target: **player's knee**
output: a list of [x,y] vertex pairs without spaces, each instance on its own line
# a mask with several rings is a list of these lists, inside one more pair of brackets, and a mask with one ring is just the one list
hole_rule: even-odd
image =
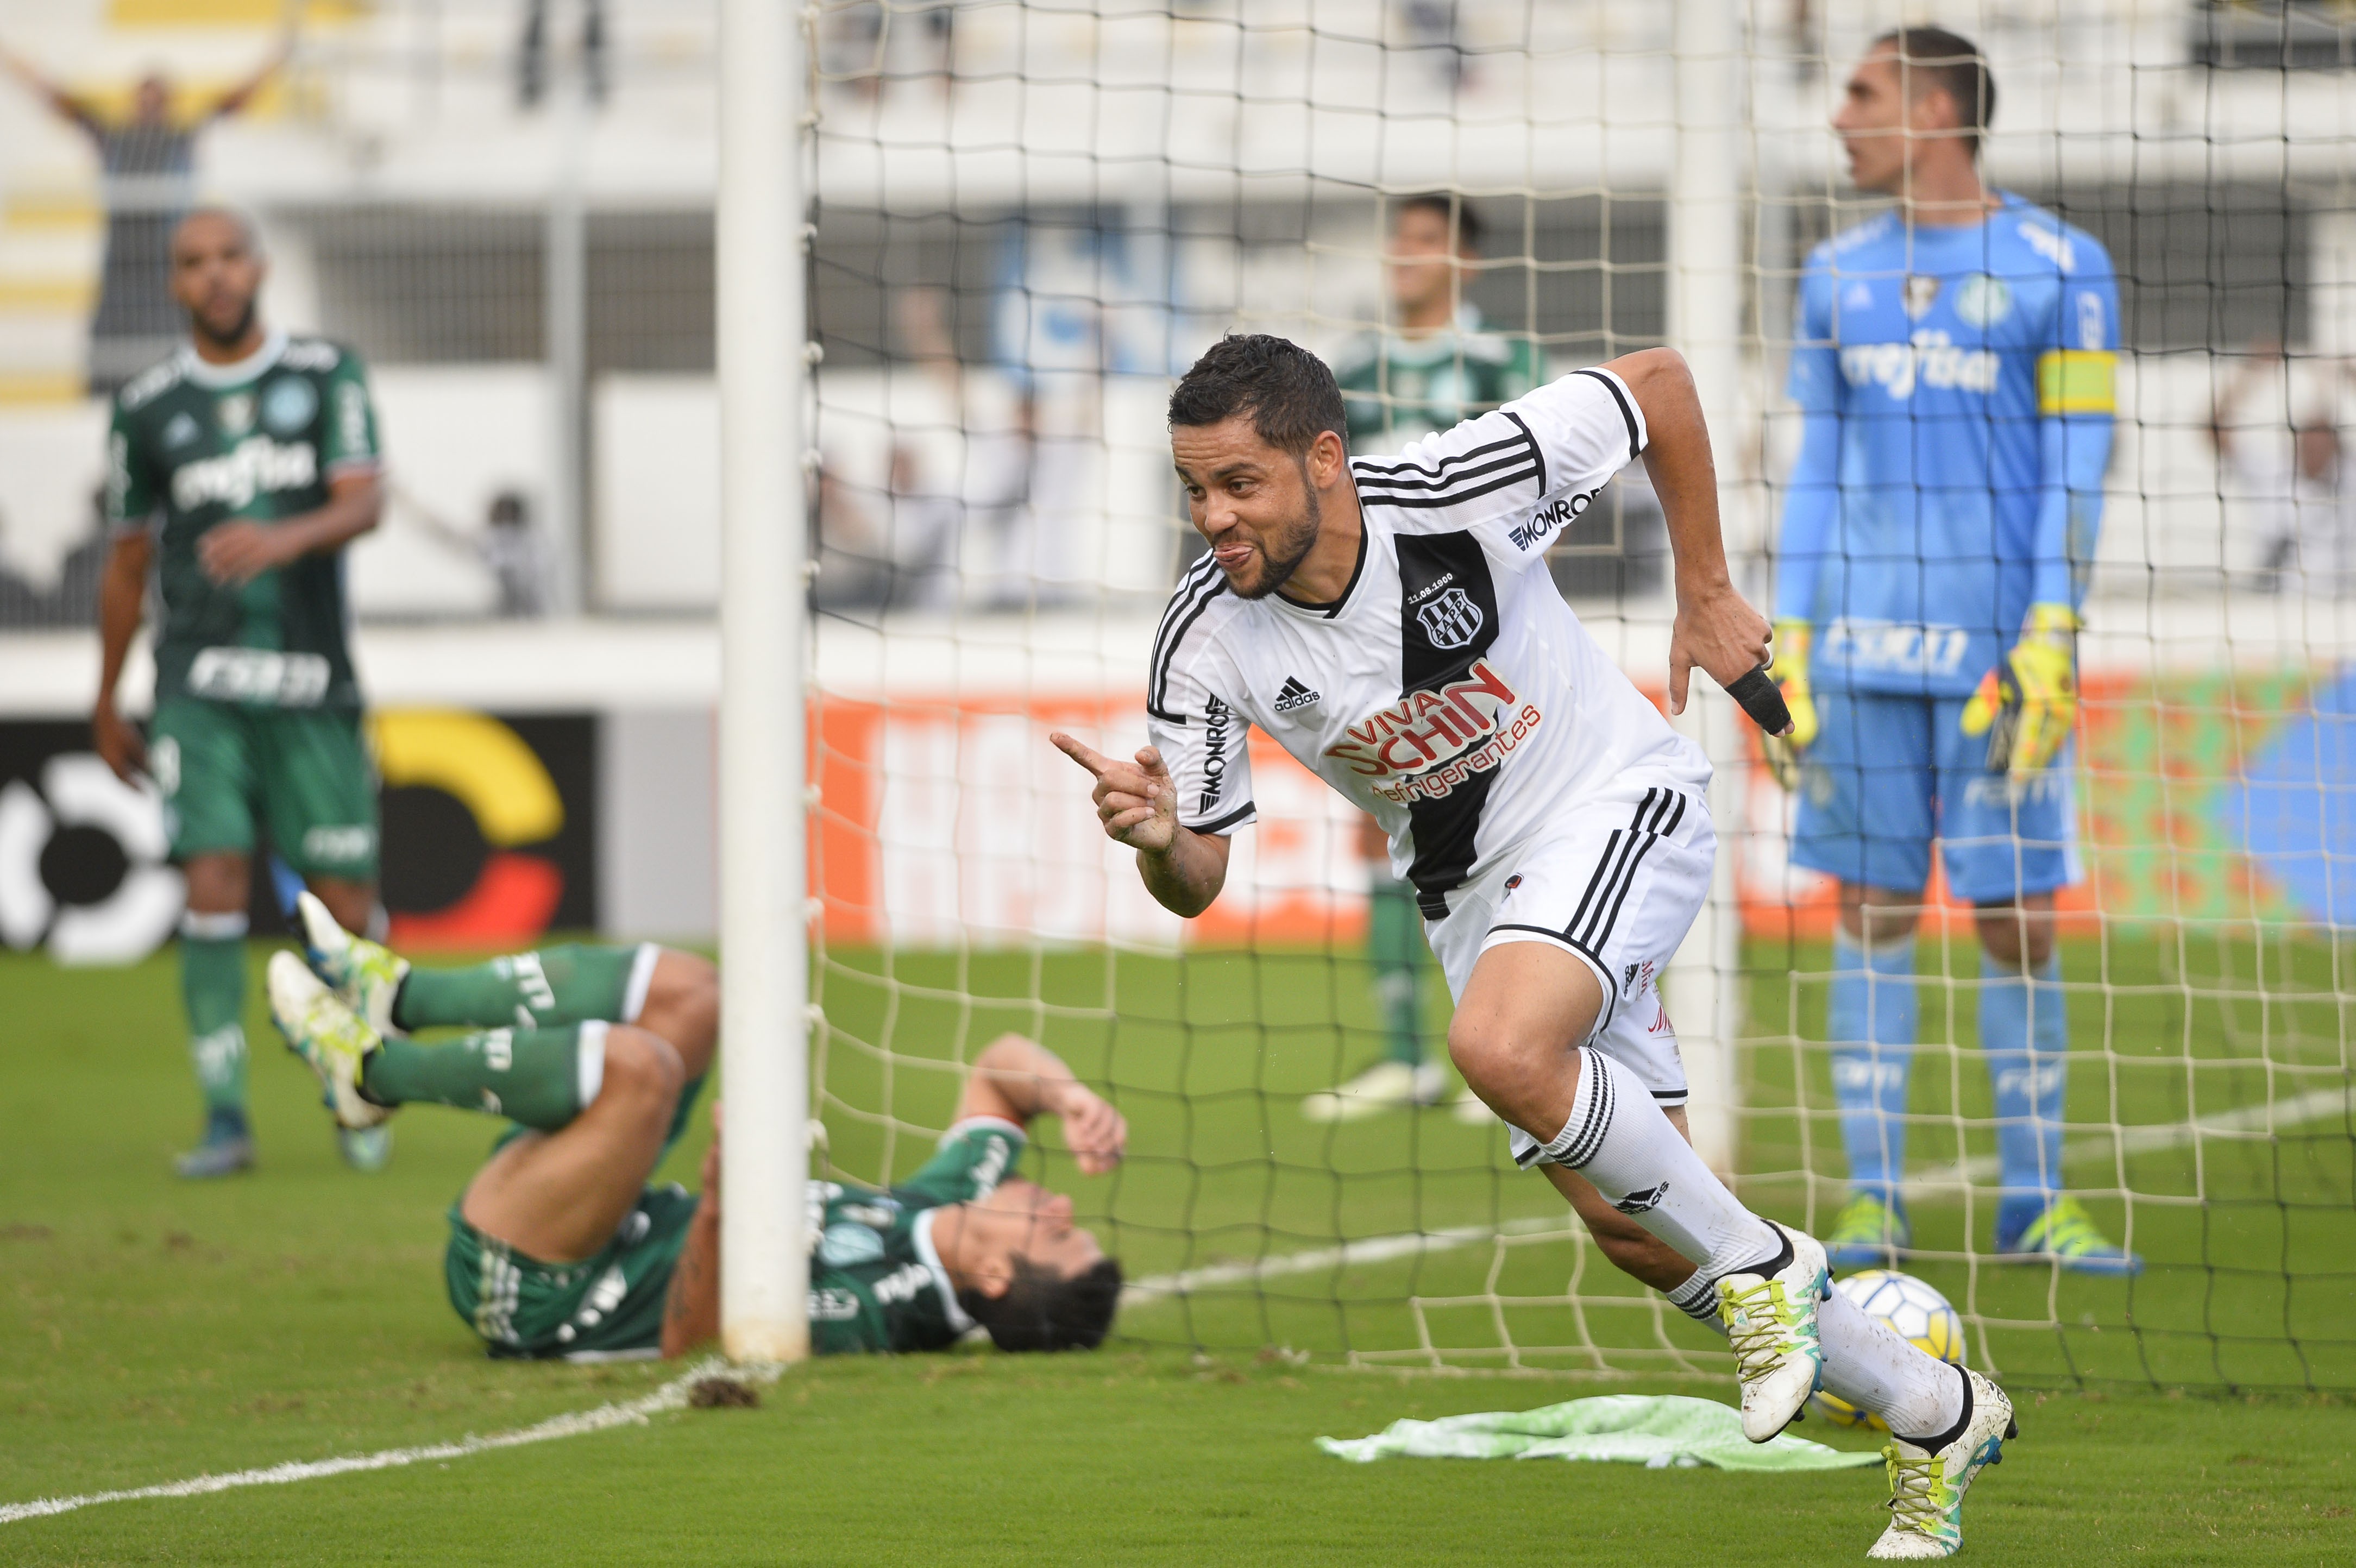
[[1978,912],[1976,923],[1982,945],[1991,959],[2007,967],[2031,970],[2041,968],[2051,958],[2055,944],[2053,922],[2048,912],[2007,905],[1985,908]]
[[609,1095],[659,1108],[667,1115],[685,1084],[685,1071],[679,1052],[664,1039],[648,1030],[626,1025],[613,1025],[605,1032],[602,1098]]
[[242,912],[248,907],[251,872],[246,856],[233,852],[220,852],[192,856],[183,863],[188,908],[201,913]]
[[708,1041],[716,1037],[720,1010],[720,988],[717,966],[702,956],[666,948],[660,950],[650,980],[647,1003],[640,1017],[659,1014],[667,1022],[666,1036],[680,1042],[694,1040]]
[[1529,1072],[1536,1061],[1536,1049],[1541,1042],[1512,1026],[1511,1020],[1489,1012],[1461,1008],[1452,1019],[1446,1038],[1450,1058],[1468,1083],[1479,1088],[1501,1089]]

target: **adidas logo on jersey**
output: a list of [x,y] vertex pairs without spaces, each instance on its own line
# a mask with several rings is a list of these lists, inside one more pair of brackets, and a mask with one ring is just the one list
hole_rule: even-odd
[[1322,693],[1305,687],[1297,677],[1288,677],[1275,699],[1274,709],[1280,713],[1288,713],[1322,702]]

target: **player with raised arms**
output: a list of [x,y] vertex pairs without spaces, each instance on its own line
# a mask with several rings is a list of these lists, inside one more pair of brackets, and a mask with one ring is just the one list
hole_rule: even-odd
[[[378,1126],[400,1105],[428,1102],[502,1116],[514,1123],[450,1211],[444,1274],[449,1300],[496,1358],[595,1360],[680,1354],[718,1333],[721,1200],[718,1122],[697,1195],[648,1179],[683,1130],[713,1055],[719,1019],[718,973],[707,959],[654,945],[564,945],[452,970],[417,970],[382,946],[342,930],[319,901],[299,898],[308,958],[279,952],[267,972],[272,1014],[291,1046],[316,1073],[338,1125]],[[887,1189],[812,1183],[809,1312],[816,1353],[944,1349],[980,1326],[1004,1350],[1094,1348],[1108,1330],[1121,1294],[1121,1268],[1073,1218],[1072,1200],[1016,1174],[1032,1121],[1052,1114],[1084,1174],[1111,1171],[1126,1148],[1125,1121],[1043,1045],[1010,1033],[987,1046],[968,1070],[956,1115],[933,1157],[907,1180]]]
[[1569,375],[1385,459],[1348,457],[1343,395],[1326,365],[1290,341],[1256,334],[1220,340],[1182,378],[1168,404],[1173,462],[1209,551],[1183,575],[1150,653],[1147,745],[1130,761],[1107,760],[1067,734],[1054,742],[1095,776],[1095,805],[1108,836],[1132,848],[1147,890],[1180,916],[1199,915],[1222,891],[1232,835],[1256,816],[1245,728],[1254,723],[1386,828],[1395,870],[1412,885],[1456,1006],[1448,1049],[1467,1083],[1508,1125],[1515,1161],[1544,1169],[1616,1264],[1732,1341],[1746,1435],[1763,1442],[1790,1423],[1818,1381],[1906,1435],[1891,1467],[1894,1515],[1873,1556],[1944,1557],[1957,1545],[1963,1491],[2013,1430],[2010,1402],[1986,1378],[1942,1364],[1828,1291],[1825,1252],[1814,1239],[1751,1214],[1688,1146],[1682,1125],[1687,1083],[1656,981],[1707,897],[1716,847],[1705,797],[1710,766],[1610,661],[1551,584],[1544,547],[1621,467],[1643,454],[1665,510],[1677,569],[1669,699],[1681,711],[1695,666],[1733,688],[1762,684],[1770,626],[1731,587],[1720,539],[1714,467],[1698,399],[1682,357],[1655,348]]
[[1828,1029],[1852,1194],[1826,1240],[1835,1267],[1879,1264],[1911,1244],[1901,1197],[1910,1065],[1917,1038],[1914,933],[1936,837],[1952,894],[1974,906],[1982,955],[1976,1018],[1994,1095],[2002,1187],[1993,1238],[1997,1253],[2113,1275],[2140,1267],[2062,1187],[2068,1029],[2054,930],[2055,890],[2079,880],[2072,784],[2075,640],[2111,448],[2118,306],[2110,261],[2095,239],[1979,177],[1977,149],[1995,106],[1995,86],[1975,46],[1946,30],[1912,27],[1882,36],[1850,77],[1836,123],[1858,187],[1899,204],[1820,245],[1803,274],[1789,387],[1804,425],[1782,523],[1773,669],[1796,722],[1787,745],[1770,744],[1784,783],[1800,794],[1792,859],[1839,880]]
[[[342,550],[378,524],[383,502],[375,417],[359,358],[335,343],[267,328],[257,307],[267,265],[250,221],[218,207],[190,212],[171,236],[171,291],[187,315],[189,342],[127,381],[114,396],[105,496],[112,538],[101,587],[102,674],[91,721],[96,750],[119,776],[145,773],[161,793],[170,852],[187,880],[179,944],[189,1048],[209,1115],[202,1142],[177,1164],[185,1178],[224,1177],[254,1160],[246,1107],[247,1044],[243,1032],[250,865],[260,836],[348,925],[364,929],[376,912],[377,780],[361,734],[361,699],[348,649]],[[116,709],[115,691],[144,612],[152,571],[160,600],[154,720],[145,738]],[[384,1135],[346,1131],[345,1157],[366,1168],[384,1162]]]

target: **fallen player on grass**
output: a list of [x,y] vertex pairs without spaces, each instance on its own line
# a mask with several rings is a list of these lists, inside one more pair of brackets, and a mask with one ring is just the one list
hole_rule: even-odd
[[[680,1355],[718,1332],[720,1177],[718,1107],[699,1195],[648,1179],[684,1128],[713,1054],[720,1016],[716,969],[701,957],[656,946],[563,946],[454,970],[414,969],[383,946],[347,933],[306,893],[300,903],[309,960],[282,951],[267,971],[273,1015],[290,1045],[319,1075],[328,1109],[343,1127],[378,1125],[405,1103],[429,1102],[504,1116],[514,1124],[452,1209],[444,1269],[450,1301],[497,1358],[609,1359]],[[1122,1117],[1039,1043],[1009,1033],[981,1051],[966,1076],[956,1117],[933,1158],[905,1182],[885,1189],[814,1182],[809,1311],[815,1353],[945,1349],[978,1326],[1003,1350],[1094,1348],[1106,1336],[1119,1302],[1121,1268],[1074,1219],[1073,1201],[1014,1173],[1034,1116],[1055,1115],[1080,1170],[1101,1175],[1120,1161],[1128,1132]],[[439,1028],[471,1030],[435,1044],[409,1039],[409,1031]]]

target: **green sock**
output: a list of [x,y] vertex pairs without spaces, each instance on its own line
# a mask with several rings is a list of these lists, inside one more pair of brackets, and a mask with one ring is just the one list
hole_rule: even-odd
[[1424,1060],[1420,1009],[1420,965],[1424,946],[1414,888],[1408,884],[1378,880],[1373,888],[1369,912],[1368,956],[1374,970],[1374,986],[1382,1020],[1386,1058],[1411,1066],[1420,1065]]
[[394,1003],[393,1022],[403,1030],[448,1026],[542,1028],[594,1020],[627,1022],[643,1004],[656,949],[649,944],[609,945],[570,944],[500,957],[481,965],[455,969],[411,969]]
[[189,1051],[208,1113],[216,1122],[232,1118],[241,1124],[245,1117],[248,1050],[242,1026],[246,982],[246,917],[241,914],[191,914],[182,917],[181,973],[183,1000],[189,1030]]
[[550,1029],[496,1029],[435,1045],[388,1038],[368,1059],[361,1086],[369,1098],[387,1105],[428,1102],[498,1115],[541,1131],[555,1131],[572,1122],[595,1095],[602,1079],[605,1031],[601,1023]]

